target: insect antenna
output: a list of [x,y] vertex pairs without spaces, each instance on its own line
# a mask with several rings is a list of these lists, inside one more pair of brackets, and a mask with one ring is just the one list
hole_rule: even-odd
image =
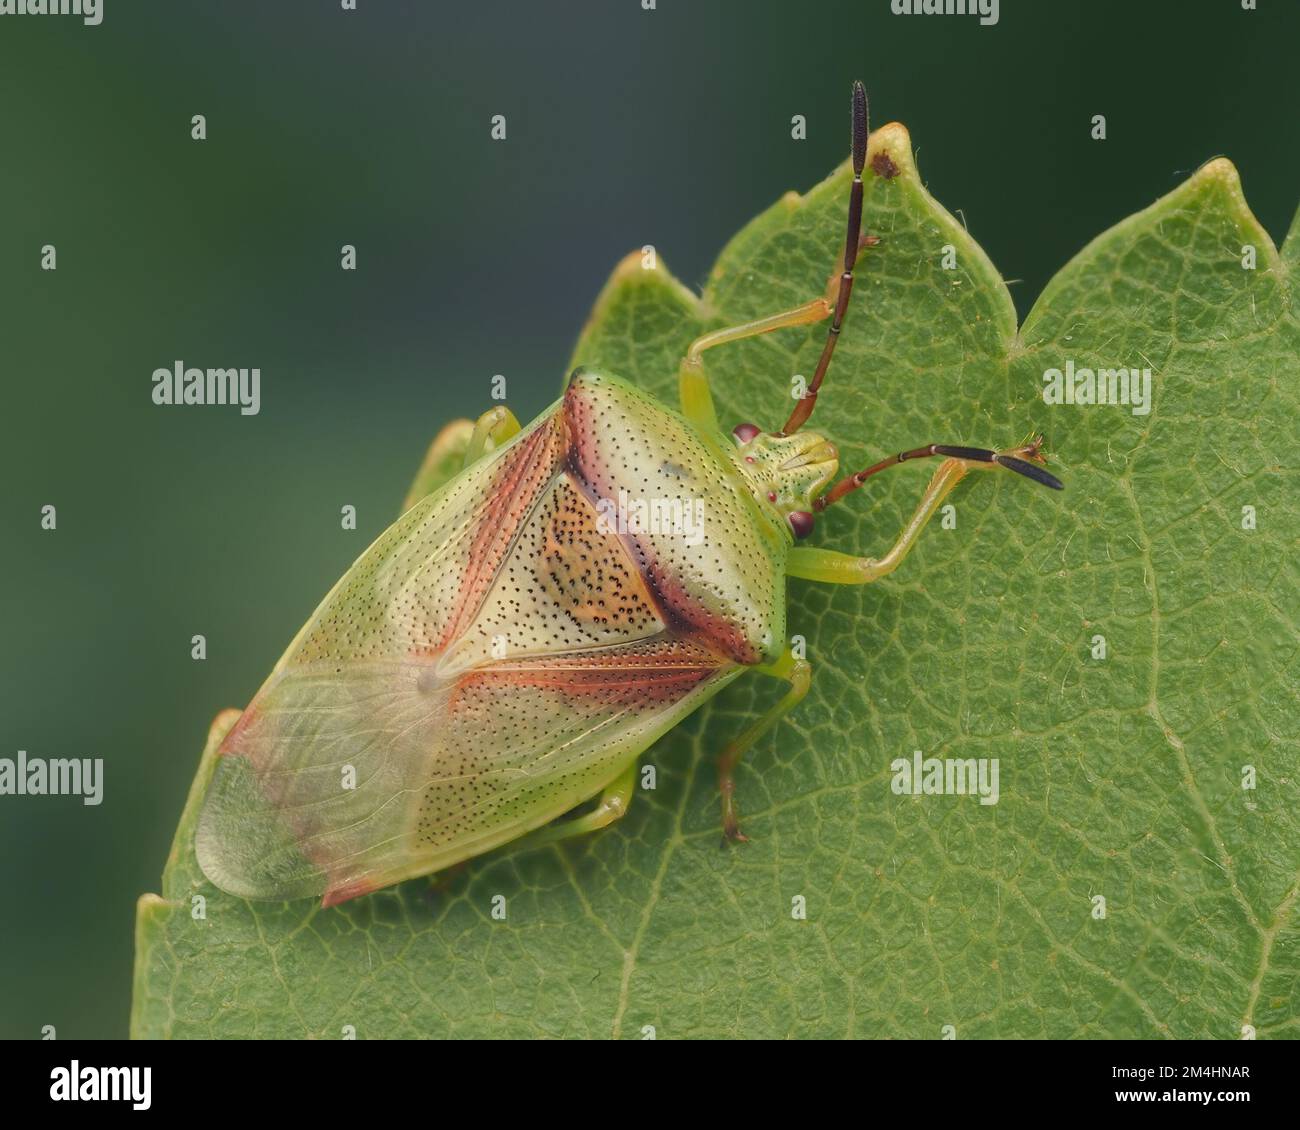
[[788,435],[799,430],[812,414],[818,393],[834,353],[853,287],[854,269],[859,251],[865,242],[861,236],[863,197],[862,171],[864,167],[869,132],[867,94],[861,81],[855,81],[852,88],[852,156],[853,178],[851,188],[844,257],[844,267],[832,320],[818,365],[805,394],[799,401],[779,434]]
[[1036,437],[1028,443],[1009,452],[1001,453],[986,449],[950,445],[932,444],[899,453],[839,481],[824,495],[815,501],[814,508],[819,512],[863,485],[871,476],[910,460],[937,456],[979,463],[994,464],[1015,472],[1052,489],[1064,490],[1063,484],[1040,464],[1042,437]]

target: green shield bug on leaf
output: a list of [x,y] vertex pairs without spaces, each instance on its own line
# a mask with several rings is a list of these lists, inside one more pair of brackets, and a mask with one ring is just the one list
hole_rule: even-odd
[[[896,569],[954,486],[972,469],[1004,468],[1058,490],[1062,485],[1044,469],[1038,440],[1004,451],[938,444],[914,447],[837,480],[839,454],[827,439],[806,430],[848,311],[858,255],[877,241],[860,233],[868,132],[866,93],[859,82],[852,93],[852,181],[844,254],[823,295],[790,310],[706,334],[690,344],[679,370],[680,408],[668,408],[612,373],[577,368],[559,401],[524,429],[504,407],[449,425],[436,439],[402,517],[372,544],[325,597],[224,741],[197,829],[197,857],[206,876],[226,892],[263,900],[319,896],[329,906],[403,880],[439,871],[512,841],[546,842],[602,828],[625,814],[635,786],[638,758],[663,734],[741,674],[752,670],[786,683],[786,693],[719,753],[723,835],[741,841],[733,777],[743,753],[801,700],[812,668],[786,644],[785,581],[788,576],[835,584],[866,584]],[[753,336],[828,319],[830,329],[815,373],[780,431],[743,423],[724,434],[715,418],[703,353]],[[877,559],[806,545],[816,514],[893,465],[927,456],[943,458],[896,544]],[[556,820],[592,797],[596,805],[584,815]]]

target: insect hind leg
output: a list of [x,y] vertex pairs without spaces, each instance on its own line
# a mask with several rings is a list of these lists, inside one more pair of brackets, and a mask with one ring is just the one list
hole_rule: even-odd
[[638,765],[634,760],[601,794],[594,808],[583,815],[556,822],[535,831],[514,842],[511,847],[526,850],[597,831],[626,816],[636,785]]
[[771,729],[805,697],[811,685],[811,666],[806,659],[796,657],[791,649],[787,648],[782,657],[773,664],[754,667],[757,672],[788,682],[789,686],[786,694],[725,747],[718,761],[719,785],[722,798],[723,842],[746,842],[748,838],[740,832],[737,806],[735,802],[735,771],[743,755],[754,743]]

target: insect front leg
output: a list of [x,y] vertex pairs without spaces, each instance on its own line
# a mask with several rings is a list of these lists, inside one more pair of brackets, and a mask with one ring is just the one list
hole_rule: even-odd
[[[799,306],[748,322],[710,332],[695,339],[691,344],[679,367],[679,394],[682,413],[698,425],[717,430],[718,424],[702,356],[705,350],[783,329],[812,324],[837,314],[832,333],[838,334],[843,312],[839,298],[844,286],[844,277],[838,269],[830,275],[824,294]],[[879,243],[878,237],[862,236],[858,240],[859,249]]]
[[737,807],[734,799],[735,785],[734,774],[743,754],[761,737],[773,727],[805,697],[811,684],[811,666],[805,659],[796,657],[788,647],[781,658],[772,664],[754,667],[758,672],[789,683],[789,688],[784,696],[724,748],[718,762],[719,784],[722,800],[722,809],[724,841],[744,842],[748,839],[740,832]]
[[834,309],[833,302],[822,296],[800,306],[749,322],[711,332],[693,340],[679,367],[679,393],[682,413],[698,425],[716,431],[719,427],[701,354],[707,349],[782,329],[815,323],[829,316]]
[[638,765],[634,760],[601,794],[595,807],[585,814],[549,825],[519,839],[511,846],[527,850],[539,846],[590,833],[605,827],[626,815],[636,787]]
[[788,576],[834,584],[860,584],[871,583],[895,570],[917,542],[925,526],[952,490],[970,470],[1008,469],[1055,489],[1062,489],[1060,482],[1041,466],[1041,439],[1037,439],[1002,453],[982,449],[933,444],[903,452],[843,480],[818,502],[820,510],[861,486],[870,476],[912,459],[943,456],[944,461],[935,472],[910,520],[890,550],[881,558],[859,557],[824,548],[797,546],[791,550],[787,562]]
[[821,547],[797,546],[791,550],[787,563],[788,576],[834,584],[864,584],[873,582],[895,570],[917,542],[925,526],[950,492],[965,475],[967,468],[960,460],[947,460],[937,469],[910,520],[890,550],[880,558],[860,557]]
[[860,81],[852,87],[852,139],[851,162],[853,173],[851,185],[842,265],[832,272],[823,295],[798,307],[700,337],[690,347],[678,373],[682,413],[697,424],[717,430],[717,422],[700,355],[707,348],[790,327],[805,325],[830,317],[832,321],[813,378],[779,434],[788,435],[799,430],[811,414],[837,344],[853,288],[855,264],[862,249],[880,242],[878,237],[861,234],[864,186],[862,179],[869,135],[867,97]]

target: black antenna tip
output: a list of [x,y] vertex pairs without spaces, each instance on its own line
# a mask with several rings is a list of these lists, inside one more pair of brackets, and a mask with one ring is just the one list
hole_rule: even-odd
[[1057,478],[1038,465],[1009,455],[999,455],[995,457],[997,463],[1054,490],[1063,490],[1064,486]]
[[865,163],[868,135],[868,108],[866,91],[862,81],[854,81],[852,89],[852,161],[855,174],[861,174]]

